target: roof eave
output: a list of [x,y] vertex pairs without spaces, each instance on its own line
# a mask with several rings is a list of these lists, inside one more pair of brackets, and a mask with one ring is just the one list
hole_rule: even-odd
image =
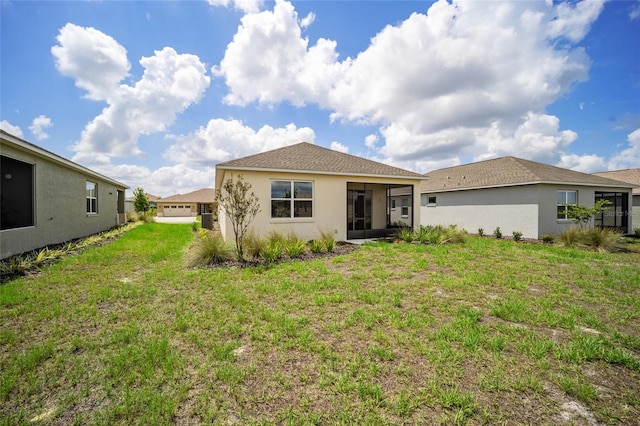
[[602,184],[571,182],[541,181],[533,181],[529,182],[525,182],[508,184],[477,186],[453,188],[429,189],[425,190],[421,189],[421,193],[451,192],[471,190],[498,188],[521,186],[535,185],[539,184],[552,185],[579,186],[602,187],[631,189],[636,186],[631,184],[627,185],[621,184],[622,185],[610,184]]
[[378,178],[387,178],[413,180],[427,180],[430,179],[418,174],[415,176],[391,175],[357,173],[335,172],[327,171],[305,170],[283,169],[265,168],[230,166],[219,165],[215,168],[225,170],[248,171],[279,173],[291,173],[314,174],[324,175],[343,176],[373,177]]

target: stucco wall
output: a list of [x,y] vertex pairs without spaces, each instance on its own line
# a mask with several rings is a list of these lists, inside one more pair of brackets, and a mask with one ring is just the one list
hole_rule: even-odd
[[[118,213],[118,189],[125,190],[94,176],[87,176],[79,171],[70,169],[42,157],[2,144],[2,155],[34,165],[35,219],[35,226],[4,230],[0,231],[0,257],[3,258],[49,245],[64,242],[103,231],[117,225]],[[90,215],[86,213],[86,180],[97,183],[98,193],[98,213]]]
[[[217,170],[217,173],[223,173],[222,181],[224,182],[232,175],[235,180],[240,173],[244,180],[252,185],[252,190],[259,199],[261,210],[250,226],[258,235],[266,235],[272,230],[279,230],[285,233],[294,232],[299,238],[308,239],[318,238],[320,232],[333,232],[337,240],[342,241],[347,240],[347,182],[358,182],[372,184],[416,184],[414,194],[414,205],[419,205],[419,180],[414,180],[391,178],[363,177],[309,174],[305,173],[270,172]],[[300,180],[313,182],[313,218],[279,219],[271,219],[271,180]],[[372,224],[374,228],[378,227],[383,228],[386,224],[386,193],[383,187],[367,187],[373,190],[373,201]],[[224,214],[220,213],[219,218],[220,229],[227,241],[234,241],[233,229]],[[414,220],[415,227],[419,227],[420,218],[416,216]]]
[[[507,236],[516,231],[522,232],[524,238],[538,238],[538,188],[533,186],[495,188],[464,191],[422,194],[421,201],[421,225],[450,225],[454,224],[472,233],[477,233],[479,228],[483,228],[485,234],[492,234],[496,227],[500,227],[503,235]],[[436,196],[436,206],[427,206],[427,196]]]
[[[557,235],[564,229],[574,225],[571,220],[557,220],[557,190],[578,191],[578,203],[590,207],[594,206],[595,191],[605,191],[625,192],[619,188],[591,187],[575,185],[561,185],[537,184],[511,187],[493,188],[437,193],[426,193],[421,195],[421,224],[426,225],[446,225],[455,224],[471,233],[477,233],[479,228],[483,228],[485,234],[490,234],[499,226],[504,236],[509,236],[515,231],[523,232],[523,238],[537,238],[546,233]],[[436,206],[431,207],[427,206],[427,196],[436,196]]]

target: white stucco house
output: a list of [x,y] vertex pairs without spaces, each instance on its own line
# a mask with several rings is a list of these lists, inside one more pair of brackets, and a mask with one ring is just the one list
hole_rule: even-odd
[[567,205],[576,203],[591,207],[597,200],[605,198],[613,202],[612,207],[594,220],[594,225],[619,229],[626,234],[632,232],[632,219],[630,213],[633,185],[612,179],[579,172],[514,157],[504,157],[442,169],[425,174],[426,179],[421,183],[421,225],[454,225],[476,234],[481,227],[486,234],[490,234],[499,226],[504,235],[510,235],[515,231],[522,232],[524,238],[537,238],[547,233],[555,235],[574,223],[567,217]]
[[[420,174],[304,142],[297,144],[221,163],[216,165],[216,189],[220,189],[227,179],[236,179],[240,175],[252,186],[252,190],[258,198],[261,211],[252,223],[253,230],[260,235],[265,235],[271,230],[279,230],[286,233],[293,232],[300,238],[311,239],[317,238],[320,232],[334,233],[337,240],[345,240],[383,237],[395,232],[392,222],[391,200],[394,192],[398,191],[407,199],[406,220],[407,226],[419,228],[419,210],[412,208],[420,203],[419,185],[423,178]],[[233,231],[227,217],[220,210],[219,223],[222,234],[228,240],[234,240]]]
[[100,232],[125,223],[124,205],[126,185],[109,178],[12,135],[0,129],[0,259],[54,244],[61,243]]
[[215,190],[212,188],[205,188],[183,194],[177,194],[156,200],[157,212],[157,217],[196,217],[204,213],[213,213],[213,204],[215,197]]

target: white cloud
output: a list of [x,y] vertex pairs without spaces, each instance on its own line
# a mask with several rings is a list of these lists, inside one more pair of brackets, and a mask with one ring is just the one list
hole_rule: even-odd
[[349,149],[348,147],[336,141],[333,141],[331,144],[330,148],[333,150],[344,153],[348,153]]
[[43,130],[52,126],[53,126],[53,122],[50,118],[43,115],[41,115],[33,119],[32,125],[28,127],[32,133],[37,140],[44,140],[50,136]]
[[365,146],[366,146],[371,149],[375,149],[379,138],[377,134],[370,134],[365,137]]
[[155,51],[153,56],[140,58],[140,63],[144,69],[142,77],[132,86],[120,83],[130,69],[125,49],[112,38],[93,28],[85,28],[68,24],[61,29],[58,38],[59,45],[51,48],[58,68],[64,75],[74,78],[77,86],[86,89],[91,99],[106,101],[108,105],[101,113],[85,126],[80,139],[72,148],[76,153],[73,160],[87,163],[104,161],[104,157],[137,155],[141,153],[136,143],[140,135],[163,131],[174,122],[176,115],[200,100],[210,82],[204,65],[196,55],[178,54],[172,47],[166,47],[159,51]]
[[640,167],[640,127],[627,136],[627,147],[620,151],[615,153],[610,160],[608,167],[611,170],[631,168],[636,168]]
[[0,129],[1,129],[11,134],[16,137],[23,138],[23,133],[19,126],[12,125],[11,123],[6,120],[2,120],[1,122],[0,120]]
[[606,160],[598,155],[586,155],[566,154],[562,154],[560,161],[557,166],[587,173],[592,173],[606,169]]
[[[390,162],[423,161],[454,162],[462,155],[479,156],[489,146],[494,154],[511,151],[535,159],[553,158],[557,161],[577,136],[573,131],[560,131],[557,119],[544,114],[545,108],[570,90],[573,85],[588,78],[590,60],[583,48],[573,45],[584,37],[603,9],[603,1],[583,1],[576,4],[513,1],[509,2],[437,1],[425,14],[415,13],[396,25],[388,25],[373,38],[370,45],[355,57],[339,61],[336,41],[320,39],[313,46],[302,34],[303,24],[293,6],[284,0],[277,0],[273,10],[245,16],[220,65],[213,68],[214,74],[224,77],[229,90],[226,101],[240,106],[253,102],[268,104],[287,102],[297,106],[313,103],[331,111],[331,119],[379,126],[385,141],[379,152]],[[549,155],[548,148],[557,150]]]
[[640,18],[640,0],[636,0],[636,2],[630,7],[629,18],[631,20],[635,20]]
[[227,7],[233,5],[236,10],[240,10],[246,13],[254,13],[259,11],[263,3],[263,0],[208,0],[208,3],[212,6],[220,6]]
[[212,119],[208,122],[206,127],[201,127],[194,132],[186,135],[171,136],[176,142],[164,152],[164,158],[179,163],[185,163],[191,165],[198,165],[213,164],[256,153],[261,152],[304,141],[313,143],[315,139],[315,132],[310,128],[306,127],[298,128],[293,123],[281,128],[276,128],[266,125],[256,131],[237,120]]

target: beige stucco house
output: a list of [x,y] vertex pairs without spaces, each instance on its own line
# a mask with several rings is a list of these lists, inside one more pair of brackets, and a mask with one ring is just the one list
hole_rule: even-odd
[[[620,181],[635,185],[632,194],[632,205],[631,212],[633,227],[636,228],[640,228],[640,168],[634,168],[632,169],[628,169],[594,173],[595,175]],[[615,196],[613,194],[608,194],[607,198]],[[609,208],[615,210],[615,206],[613,205]],[[615,202],[615,199],[609,201]]]
[[215,197],[215,190],[211,188],[205,188],[184,194],[178,194],[156,200],[157,212],[157,216],[162,217],[195,217],[204,213],[213,213],[213,204]]
[[[252,186],[252,190],[258,198],[261,210],[252,223],[252,229],[260,235],[265,235],[272,230],[295,233],[299,238],[310,239],[317,238],[320,232],[334,233],[337,240],[345,240],[382,237],[394,232],[391,216],[391,202],[392,192],[400,187],[407,196],[409,207],[407,218],[408,225],[415,228],[419,227],[418,210],[411,207],[420,205],[419,185],[423,177],[416,173],[318,146],[310,143],[303,142],[297,144],[221,163],[216,166],[216,189],[220,189],[227,179],[236,179],[240,175]],[[227,217],[220,211],[219,223],[222,234],[228,240],[234,240],[233,231]]]
[[126,185],[102,175],[12,135],[0,129],[0,211],[0,259],[53,244],[61,243],[100,232],[125,223],[124,205]]
[[522,232],[524,238],[537,238],[547,233],[555,235],[574,223],[567,217],[567,204],[577,203],[591,208],[597,200],[605,198],[613,200],[615,208],[595,218],[594,225],[615,228],[627,233],[632,232],[632,219],[629,213],[633,185],[604,177],[579,172],[514,157],[503,157],[470,164],[437,170],[426,174],[421,186],[421,225],[456,225],[472,233],[481,228],[489,235],[499,226],[504,235],[510,235],[515,231]]
[[[136,211],[135,210],[135,197],[132,196],[125,199],[125,212],[127,213]],[[161,198],[152,194],[146,193],[145,194],[146,196],[149,201],[149,208],[152,209],[156,209],[157,207],[156,201],[160,199]]]

